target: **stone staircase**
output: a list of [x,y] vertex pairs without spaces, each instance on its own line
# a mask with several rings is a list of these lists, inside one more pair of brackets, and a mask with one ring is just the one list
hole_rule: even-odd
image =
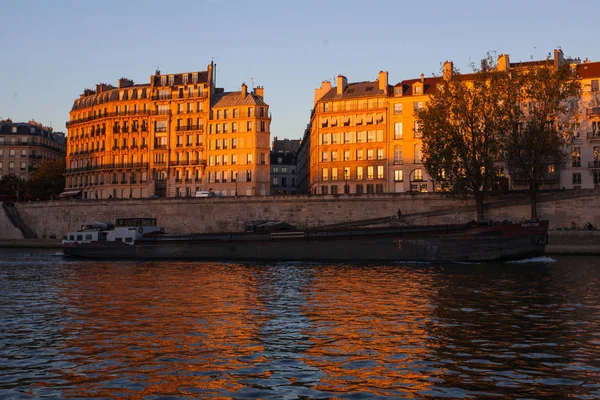
[[18,212],[16,208],[12,204],[8,203],[3,203],[2,206],[3,211],[8,218],[15,227],[19,229],[22,233],[24,238],[29,239],[36,238],[37,236],[35,232],[26,226]]

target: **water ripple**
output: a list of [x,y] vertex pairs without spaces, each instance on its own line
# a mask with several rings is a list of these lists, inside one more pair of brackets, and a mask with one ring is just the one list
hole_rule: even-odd
[[305,263],[107,263],[67,261],[45,252],[3,253],[0,259],[0,395],[9,398],[53,397],[144,398],[345,398],[524,398],[600,397],[600,328],[600,282],[597,273],[600,261],[589,258],[561,258],[519,264],[387,265],[356,265]]

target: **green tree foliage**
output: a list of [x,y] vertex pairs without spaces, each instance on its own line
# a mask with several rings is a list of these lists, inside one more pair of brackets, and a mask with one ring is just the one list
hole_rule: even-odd
[[0,198],[4,201],[16,201],[19,194],[19,190],[23,188],[24,184],[20,178],[13,174],[9,174],[2,177],[0,181]]
[[462,75],[455,69],[450,79],[441,79],[427,106],[415,114],[422,134],[422,150],[424,167],[433,179],[441,182],[448,195],[455,197],[473,196],[477,206],[477,214],[479,219],[483,218],[484,203],[492,188],[497,175],[495,164],[502,152],[504,144],[503,135],[511,129],[519,92],[514,90],[514,81],[509,73],[495,71],[491,58],[482,60],[480,68],[474,68],[473,74]]
[[65,170],[65,159],[57,159],[59,160],[47,161],[41,164],[36,172],[27,183],[27,191],[30,197],[35,200],[47,200],[57,198],[65,186],[65,180],[64,176]]
[[517,110],[516,122],[509,132],[506,145],[507,164],[512,177],[529,185],[531,200],[531,219],[537,219],[537,195],[539,184],[552,175],[565,164],[567,155],[565,151],[566,145],[571,142],[577,132],[579,115],[578,100],[581,94],[580,80],[567,64],[560,66],[554,66],[551,60],[547,60],[546,65],[522,71],[518,78],[521,84],[520,99],[520,106]]

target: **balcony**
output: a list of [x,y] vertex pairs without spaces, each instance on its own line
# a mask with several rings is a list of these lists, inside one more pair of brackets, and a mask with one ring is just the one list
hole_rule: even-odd
[[176,127],[176,131],[180,132],[181,131],[189,131],[198,130],[202,130],[202,125],[189,125],[185,126],[178,126]]
[[586,109],[586,114],[589,116],[595,116],[600,115],[600,107],[592,107]]
[[600,140],[600,132],[587,132],[587,139],[592,140]]
[[169,95],[158,95],[152,96],[152,100],[169,100],[173,98],[172,94],[167,94]]
[[190,165],[190,161],[184,160],[179,160],[175,161],[170,161],[169,164],[171,166],[185,166]]
[[600,169],[600,160],[595,160],[593,161],[589,161],[588,164],[588,168],[593,169]]
[[154,149],[167,149],[167,144],[155,144],[154,147]]

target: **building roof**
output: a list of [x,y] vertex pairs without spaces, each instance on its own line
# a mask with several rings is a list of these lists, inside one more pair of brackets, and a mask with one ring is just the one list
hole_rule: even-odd
[[588,62],[578,65],[578,70],[581,77],[581,78],[585,79],[600,77],[600,62]]
[[[346,98],[361,97],[384,96],[388,94],[387,91],[379,89],[379,81],[365,81],[361,82],[349,83],[341,95],[337,95],[337,87],[333,87],[324,95],[318,101]],[[391,86],[388,85],[388,91]]]
[[[153,76],[155,86],[160,86],[161,80],[161,76],[167,76],[167,86],[196,84],[192,82],[192,74],[197,72],[198,76],[198,80],[196,83],[208,83],[208,71],[195,71],[193,72],[187,72],[175,74],[162,74],[158,73]],[[183,75],[188,74],[188,79],[187,83],[183,83]],[[174,76],[174,81],[172,85],[171,84],[168,79],[169,76]]]
[[[437,83],[443,78],[439,77],[430,77],[424,78],[423,85],[423,93],[418,95],[427,95],[432,94],[435,90]],[[402,81],[395,85],[394,88],[402,87],[402,96],[412,96],[413,94],[412,88],[414,83],[421,82],[421,78],[411,79]]]
[[267,106],[263,99],[254,93],[249,91],[246,96],[242,98],[242,91],[236,92],[228,92],[216,93],[212,98],[212,107],[217,108],[223,107],[243,106],[256,105],[260,105]]

